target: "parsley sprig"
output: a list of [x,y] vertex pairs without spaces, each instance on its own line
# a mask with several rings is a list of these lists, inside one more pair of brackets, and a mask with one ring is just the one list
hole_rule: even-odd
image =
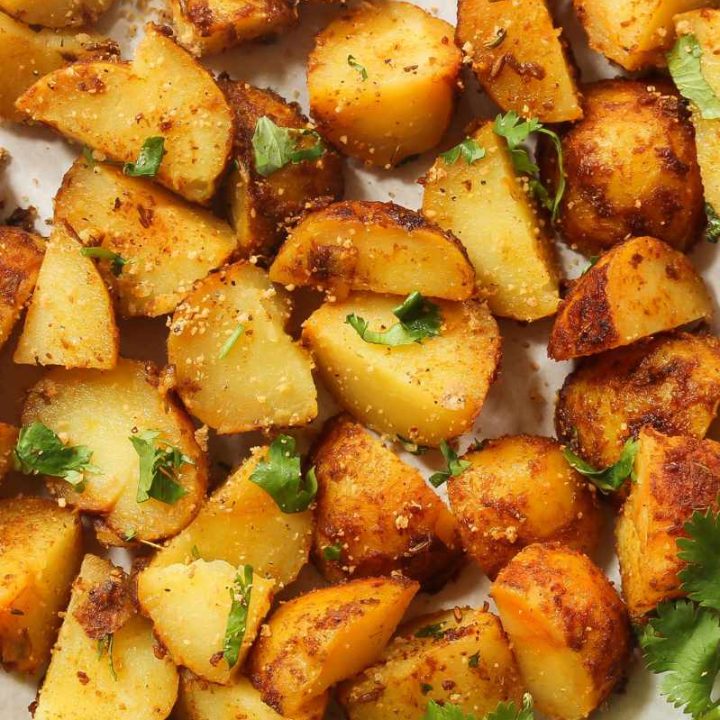
[[193,460],[187,456],[178,448],[168,443],[160,438],[160,432],[155,430],[147,430],[130,436],[130,440],[139,457],[139,477],[136,500],[139,504],[145,502],[152,498],[167,504],[174,504],[188,492],[177,481],[178,470],[185,464],[195,465]]
[[165,138],[161,136],[154,136],[146,139],[141,148],[136,162],[128,162],[123,165],[123,174],[134,177],[154,177],[158,171],[165,152],[164,146]]
[[253,567],[245,564],[238,572],[230,590],[231,606],[227,622],[223,646],[223,655],[230,668],[234,667],[238,662],[240,650],[246,633],[253,581]]
[[[499,703],[496,709],[485,715],[483,720],[534,720],[533,702],[531,696],[526,693],[523,697],[522,707],[518,708],[513,701]],[[423,720],[477,720],[473,714],[465,714],[459,706],[446,702],[441,705],[431,700],[428,704]]]
[[720,119],[720,100],[704,76],[702,70],[702,58],[703,52],[699,42],[694,34],[688,34],[679,37],[674,46],[667,56],[669,70],[676,86],[682,96],[692,102],[704,119]]
[[485,148],[472,138],[465,138],[463,141],[446,152],[440,153],[440,157],[449,165],[456,163],[458,159],[462,158],[469,166],[483,158],[487,155]]
[[[306,160],[318,159],[325,151],[325,146],[319,134],[315,130],[279,127],[268,116],[263,116],[257,121],[252,139],[255,167],[257,172],[265,178],[290,163],[296,164]],[[304,138],[309,138],[313,140],[312,144],[303,143]]]
[[430,483],[435,487],[439,487],[452,477],[457,477],[472,465],[469,461],[459,459],[457,454],[447,442],[443,440],[440,445],[440,450],[446,463],[446,469],[432,474],[429,479]]
[[563,453],[567,462],[577,471],[586,477],[603,493],[607,494],[619,490],[624,484],[628,477],[632,477],[633,467],[638,445],[637,439],[629,438],[625,443],[617,462],[605,469],[597,469],[586,462],[568,447],[563,448]]

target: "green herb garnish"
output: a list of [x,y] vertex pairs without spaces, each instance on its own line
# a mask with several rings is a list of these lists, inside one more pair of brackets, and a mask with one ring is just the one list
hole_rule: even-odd
[[98,639],[97,644],[98,660],[102,659],[104,655],[107,655],[109,662],[110,673],[114,680],[117,681],[117,674],[114,665],[113,653],[114,637],[113,633],[111,633],[104,635]]
[[603,493],[611,493],[620,489],[628,477],[632,475],[633,467],[638,444],[637,440],[629,438],[625,443],[617,462],[604,469],[596,469],[583,460],[568,447],[563,448],[563,453],[569,465],[586,477]]
[[474,668],[478,667],[479,663],[479,653],[477,652],[468,657],[468,666],[472,668]]
[[368,74],[366,69],[364,66],[357,62],[353,55],[347,55],[347,64],[359,73],[363,81],[368,80]]
[[253,568],[249,565],[245,565],[238,573],[230,590],[231,606],[226,627],[223,648],[223,655],[230,668],[234,667],[238,661],[241,647],[246,633],[249,608],[253,583]]
[[328,561],[336,561],[340,560],[342,552],[342,546],[339,544],[333,544],[335,545],[325,546],[322,550],[323,558]]
[[222,360],[228,355],[238,340],[244,332],[244,326],[239,323],[222,346],[218,355],[218,359]]
[[123,166],[123,174],[134,177],[154,177],[158,171],[163,157],[165,153],[164,146],[165,138],[161,136],[148,137],[144,142],[141,148],[136,162],[126,162]]
[[185,464],[194,465],[194,461],[183,453],[176,447],[159,438],[161,432],[153,430],[148,430],[129,436],[130,440],[139,457],[139,477],[136,501],[141,504],[152,498],[167,504],[173,504],[188,493],[177,481],[177,473],[180,467]]
[[470,165],[486,156],[486,151],[484,147],[480,145],[477,141],[471,138],[467,138],[446,152],[440,153],[440,157],[449,165],[454,164],[461,156],[469,166]]
[[[313,130],[279,127],[269,117],[263,116],[257,121],[252,139],[255,165],[256,171],[265,178],[290,163],[296,164],[306,160],[318,159],[325,151],[325,146],[319,134]],[[305,137],[315,140],[311,146],[303,146],[302,141]]]
[[671,51],[667,54],[668,67],[673,80],[681,95],[692,102],[699,112],[703,119],[720,119],[720,100],[704,76],[702,70],[702,58],[703,52],[699,42],[694,34],[680,36]]
[[715,244],[720,240],[720,217],[710,203],[705,202],[705,212],[707,220],[707,224],[704,233],[704,239],[709,242]]
[[420,628],[414,633],[414,637],[419,638],[440,638],[444,636],[444,629],[443,631],[444,621],[439,623],[431,624]]
[[445,460],[447,468],[446,470],[436,472],[431,475],[429,479],[430,483],[435,487],[439,487],[446,482],[449,478],[458,476],[472,465],[469,461],[459,459],[457,454],[444,439],[440,445],[440,450]]
[[81,254],[85,256],[110,262],[111,273],[117,278],[122,274],[124,267],[129,261],[124,258],[119,254],[112,251],[106,248],[94,246],[96,247],[85,247],[81,248]]
[[406,452],[418,456],[423,455],[429,451],[431,447],[418,444],[418,443],[397,434],[396,440]]

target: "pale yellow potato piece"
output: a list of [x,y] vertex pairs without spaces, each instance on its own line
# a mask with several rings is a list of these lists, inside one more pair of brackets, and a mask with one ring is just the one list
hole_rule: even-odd
[[558,269],[549,231],[545,222],[539,219],[535,205],[515,173],[505,139],[495,135],[492,123],[487,122],[469,134],[486,151],[485,157],[469,165],[462,157],[450,164],[440,156],[424,179],[423,212],[429,219],[454,235],[465,247],[475,270],[478,289],[494,315],[525,321],[532,321],[554,314],[559,304]]
[[102,14],[110,8],[115,0],[0,0],[0,10],[29,25],[38,25],[50,28],[61,28],[71,26],[92,26]]
[[155,177],[161,183],[189,200],[207,204],[213,196],[231,150],[233,131],[232,114],[223,94],[208,71],[156,26],[147,25],[145,36],[138,46],[133,63],[88,62],[57,70],[40,79],[17,100],[16,107],[29,118],[49,126],[71,139],[89,146],[116,161],[135,162],[144,143],[150,137],[163,136],[165,153]]
[[125,176],[119,168],[101,164],[89,165],[85,159],[79,158],[64,176],[62,185],[55,198],[54,222],[68,224],[82,243],[87,246],[98,246],[118,254],[127,261],[118,277],[114,275],[110,261],[100,260],[98,266],[105,280],[115,291],[121,313],[126,316],[156,316],[173,311],[182,298],[190,292],[195,282],[226,261],[236,248],[236,239],[231,227],[208,211],[188,203],[147,179]]
[[222,434],[242,432],[260,428],[305,425],[317,415],[316,391],[311,374],[312,364],[308,353],[283,330],[289,315],[290,302],[277,292],[263,270],[249,263],[240,262],[207,277],[179,305],[172,318],[168,342],[168,359],[175,366],[178,392],[188,410],[201,421]]
[[13,468],[13,452],[18,434],[18,428],[5,423],[0,423],[0,480],[2,480],[3,476]]
[[71,236],[64,227],[58,226],[54,230],[48,243],[27,313],[24,326],[13,356],[14,363],[44,365],[60,365],[67,368],[87,368],[110,369],[116,365],[118,353],[118,333],[111,298],[101,277],[91,260],[81,254],[82,245]]
[[352,312],[368,321],[370,330],[382,330],[398,322],[392,311],[399,303],[397,297],[358,293],[344,302],[326,303],[313,313],[305,323],[303,338],[311,349],[323,380],[338,401],[360,421],[379,432],[405,437],[421,444],[438,445],[441,441],[467,432],[481,409],[487,392],[496,375],[500,354],[500,338],[497,325],[484,303],[470,300],[463,303],[438,302],[443,321],[441,335],[408,345],[392,347],[365,342],[345,320]]

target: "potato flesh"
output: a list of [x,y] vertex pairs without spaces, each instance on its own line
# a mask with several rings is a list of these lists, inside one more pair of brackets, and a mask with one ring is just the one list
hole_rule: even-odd
[[17,439],[18,433],[18,429],[11,425],[4,423],[0,423],[0,480],[2,480],[3,476],[13,468],[13,452]]
[[[0,0],[0,10],[29,25],[38,25],[49,28],[61,28],[71,26],[90,26],[113,4],[114,0],[45,0],[38,2],[31,0]],[[40,75],[44,74],[41,70]]]
[[524,187],[514,171],[505,140],[495,135],[491,123],[486,123],[471,133],[471,137],[486,150],[486,157],[471,164],[461,160],[451,164],[440,157],[424,179],[423,213],[431,220],[452,233],[465,247],[475,270],[478,289],[494,315],[525,321],[531,321],[554,314],[559,304],[558,275],[551,239]]

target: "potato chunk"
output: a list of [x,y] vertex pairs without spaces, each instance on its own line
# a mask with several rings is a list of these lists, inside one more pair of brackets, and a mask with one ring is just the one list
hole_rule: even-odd
[[465,251],[455,238],[412,211],[391,203],[346,200],[308,215],[298,224],[280,250],[270,270],[272,281],[289,285],[310,285],[329,292],[336,297],[344,298],[352,290],[368,290],[373,292],[406,295],[416,290],[427,296],[455,300],[467,300],[474,291],[474,273]]
[[545,0],[459,0],[458,12],[457,42],[472,60],[472,69],[488,95],[505,111],[512,110],[525,117],[535,117],[544,122],[553,123],[580,119],[583,114],[575,81],[575,72],[566,53],[560,31],[555,27]]
[[245,632],[236,664],[231,668],[223,653],[224,640],[230,612],[236,577],[244,573],[244,566],[237,568],[222,560],[205,561],[199,558],[188,565],[178,563],[165,566],[151,566],[139,574],[137,588],[138,600],[145,614],[152,620],[155,633],[169,652],[175,664],[184,666],[200,677],[217,683],[228,684],[241,667],[262,622],[270,607],[274,582],[253,573]]
[[[61,28],[71,26],[92,26],[104,12],[110,8],[115,0],[43,0],[39,2],[35,0],[0,0],[0,10],[29,25],[38,25],[49,28]],[[41,70],[40,75],[44,74]]]
[[586,717],[605,700],[626,672],[631,650],[630,626],[624,606],[612,584],[586,556],[557,544],[533,544],[521,551],[499,574],[491,589],[502,623],[514,650],[522,677],[540,712],[559,720],[579,720]]
[[[206,460],[194,437],[193,425],[181,409],[158,388],[157,373],[151,365],[129,360],[120,360],[114,370],[106,372],[88,370],[50,371],[30,391],[23,410],[23,423],[42,422],[71,445],[84,445],[92,450],[91,463],[99,470],[86,472],[85,488],[80,492],[60,478],[47,478],[48,487],[55,494],[81,510],[102,515],[109,529],[119,537],[153,541],[174,535],[187,525],[197,512],[207,486]],[[152,498],[138,503],[139,457],[129,437],[146,431],[158,431],[163,441],[180,450],[193,464],[185,462],[178,468],[176,480],[186,493],[172,505]]]
[[293,717],[295,712],[339,681],[350,677],[376,660],[395,629],[418,588],[417,583],[401,578],[367,578],[316,590],[290,600],[275,611],[268,622],[270,633],[261,635],[250,656],[249,665],[251,681],[261,692],[264,700],[284,716]]
[[0,480],[2,480],[3,476],[13,468],[13,452],[18,434],[18,429],[11,425],[0,422]]
[[558,271],[551,238],[547,228],[538,218],[536,209],[525,188],[517,180],[506,141],[495,134],[492,123],[484,123],[469,134],[486,152],[485,157],[470,164],[463,161],[450,163],[440,156],[424,179],[423,214],[457,237],[466,249],[475,270],[479,293],[485,298],[492,314],[524,321],[531,321],[554,314],[559,304]]
[[711,316],[712,306],[705,284],[688,259],[659,240],[649,237],[631,239],[609,250],[581,277],[573,284],[556,317],[549,340],[548,355],[558,361],[593,354],[632,343],[641,338]]
[[394,453],[347,415],[339,415],[326,425],[323,436],[313,452],[313,459],[318,485],[314,554],[326,578],[334,582],[353,576],[389,575],[397,571],[432,588],[439,588],[456,569],[460,558],[457,527],[454,519],[441,500],[427,485],[417,470],[401,461]]
[[582,476],[570,467],[563,455],[561,447],[555,440],[543,437],[521,435],[504,437],[485,443],[480,450],[468,453],[462,458],[472,465],[459,475],[448,480],[448,494],[453,512],[458,519],[463,543],[469,554],[492,579],[524,547],[534,542],[559,541],[570,547],[586,553],[592,553],[597,545],[602,522],[599,506]]
[[289,315],[290,302],[274,288],[264,271],[252,264],[240,262],[202,280],[179,306],[173,316],[168,341],[168,360],[175,365],[178,391],[189,411],[199,419],[222,434],[241,432],[273,426],[298,426],[310,422],[317,414],[316,391],[311,372],[312,366],[309,356],[283,329]]
[[82,538],[79,517],[49,500],[31,497],[21,497],[0,500],[0,663],[7,670],[35,673],[47,662],[60,622],[58,613],[65,608],[70,592],[71,583],[80,565],[82,554]]
[[383,167],[396,165],[404,159],[434,147],[447,129],[454,108],[455,88],[462,56],[452,40],[453,27],[409,2],[382,2],[364,4],[357,9],[332,21],[317,35],[315,46],[308,59],[308,85],[311,113],[324,136],[328,138],[343,152],[372,165]]
[[118,351],[118,333],[112,303],[107,289],[91,259],[81,254],[82,246],[60,225],[55,228],[49,241],[37,277],[36,286],[26,315],[24,327],[13,356],[14,361],[21,364],[60,365],[69,368],[90,368],[107,369],[115,367]]
[[[149,621],[135,614],[126,604],[120,607],[103,603],[104,589],[125,586],[122,571],[96,556],[87,555],[82,565],[49,667],[39,694],[35,720],[98,720],[111,717],[120,720],[164,720],[169,715],[177,697],[178,674],[170,659],[158,652]],[[96,618],[103,624],[111,619],[112,644],[102,643],[101,628],[91,626]],[[119,622],[113,620],[115,610],[123,614]],[[120,593],[125,600],[128,591]]]
[[116,161],[135,162],[145,141],[152,137],[163,137],[165,153],[155,177],[161,183],[191,201],[207,204],[214,194],[230,153],[233,133],[232,113],[223,95],[210,74],[158,27],[148,24],[145,36],[138,46],[133,63],[88,62],[57,70],[40,79],[17,100],[16,107],[33,120],[49,126],[73,140],[90,146]]
[[324,303],[305,323],[303,338],[311,348],[323,379],[338,401],[363,423],[380,432],[405,437],[421,444],[434,445],[468,431],[481,409],[487,392],[496,375],[500,354],[500,338],[496,323],[483,303],[474,300],[461,303],[438,302],[443,320],[440,336],[427,339],[420,344],[391,347],[365,342],[345,320],[352,313],[365,319],[372,330],[388,328],[398,322],[391,310],[399,303],[395,297],[358,294],[341,303]]
[[440,703],[449,702],[474,717],[483,718],[501,702],[512,701],[521,704],[522,684],[511,649],[497,617],[487,611],[468,608],[457,608],[453,611],[442,611],[419,617],[401,627],[395,639],[386,647],[377,663],[367,668],[357,676],[341,684],[339,699],[351,720],[415,720],[423,716],[430,700]]

